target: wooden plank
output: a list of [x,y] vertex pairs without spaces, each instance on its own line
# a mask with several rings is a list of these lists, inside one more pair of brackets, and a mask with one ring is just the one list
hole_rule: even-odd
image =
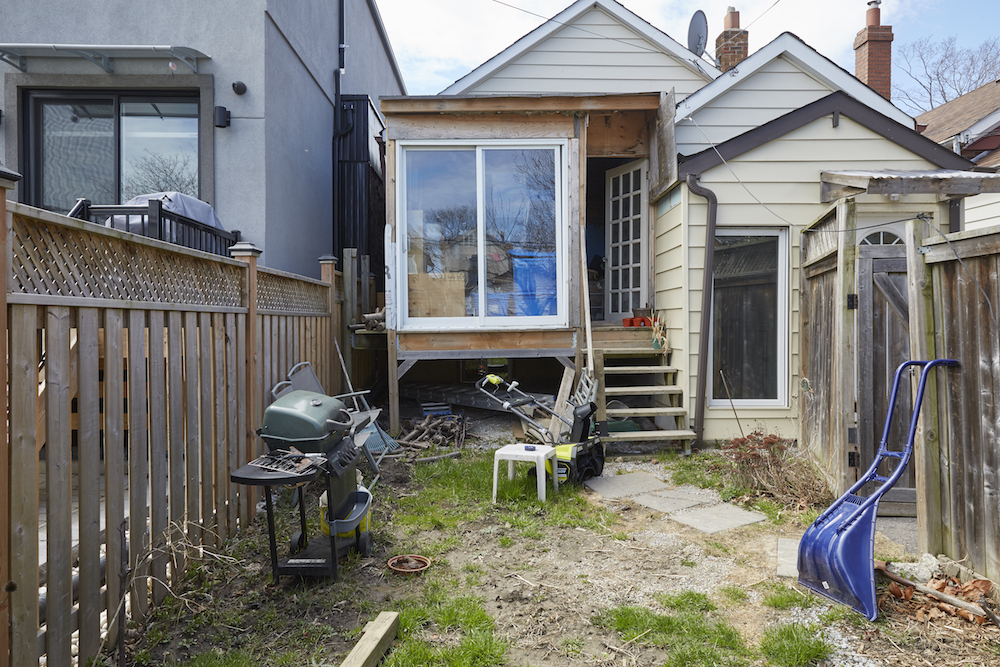
[[559,114],[537,116],[492,113],[488,115],[476,114],[463,115],[419,114],[394,117],[386,132],[390,139],[424,140],[431,139],[468,139],[472,140],[525,138],[538,139],[551,138],[555,139],[572,138],[574,134],[572,118]]
[[381,612],[375,620],[366,625],[363,635],[342,664],[342,667],[373,667],[381,661],[389,646],[395,638],[399,628],[399,612]]
[[[248,352],[247,317],[239,314],[236,318],[236,376],[237,382],[235,408],[236,412],[236,459],[234,465],[238,468],[247,463],[252,452],[254,435],[248,427],[248,409],[252,402],[249,395],[249,388],[253,384],[248,382],[248,368],[250,364],[250,356]],[[241,530],[245,530],[253,517],[250,499],[249,488],[233,485],[240,496],[238,519]]]
[[9,596],[11,666],[16,667],[37,667],[39,654],[36,648],[36,636],[39,625],[38,609],[39,519],[38,474],[39,461],[36,442],[37,389],[38,377],[37,323],[38,309],[34,306],[11,305],[9,309],[10,363],[9,425],[10,433],[10,471],[18,473],[9,475],[10,529],[8,534],[10,553],[10,579],[18,586]]
[[200,486],[201,494],[202,522],[204,533],[203,543],[209,546],[216,546],[220,544],[217,531],[217,511],[214,494],[214,475],[213,390],[215,383],[213,373],[211,316],[202,312],[199,316],[199,335],[198,340],[200,367],[201,402],[200,407],[200,446],[201,468]]
[[[939,464],[941,442],[938,436],[942,425],[938,423],[938,388],[936,376],[929,381],[924,393],[924,404],[914,443],[914,470],[916,478],[916,511],[918,522],[918,548],[921,553],[942,554],[944,543],[942,531],[941,472]],[[930,270],[918,252],[922,239],[923,221],[909,220],[906,227],[905,242],[907,257],[907,289],[910,323],[910,348],[914,359],[930,359],[935,357],[934,342],[934,301]]]
[[76,353],[79,372],[77,385],[79,488],[79,648],[80,664],[86,664],[87,659],[96,657],[100,649],[100,615],[102,607],[100,559],[101,553],[101,525],[100,518],[102,489],[101,478],[101,445],[99,357],[99,310],[90,308],[79,309],[77,316],[78,323]]
[[490,351],[499,349],[512,350],[520,349],[529,350],[561,350],[575,347],[574,330],[552,330],[548,331],[437,332],[397,332],[400,356],[404,356],[406,352],[431,351]]
[[[558,415],[563,415],[567,410],[569,397],[572,391],[575,374],[575,369],[571,368],[564,368],[563,374],[554,405],[554,412]],[[558,435],[563,429],[565,425],[558,417],[552,416],[548,427],[551,433],[555,435],[558,441]]]
[[123,593],[118,574],[122,556],[119,530],[124,520],[125,472],[124,395],[123,326],[123,311],[119,309],[106,309],[104,313],[104,368],[105,498],[105,549],[108,574],[106,584],[107,601],[109,620],[113,617],[114,623],[110,622],[106,641],[110,646],[115,643],[123,612],[116,611],[123,602]]
[[237,385],[237,365],[238,361],[237,348],[236,315],[228,314],[224,317],[226,364],[226,403],[224,416],[226,427],[226,463],[222,483],[226,491],[227,522],[228,536],[236,535],[238,523],[238,502],[236,485],[230,482],[229,475],[240,466],[238,439],[239,427],[237,420],[240,402],[240,395]]
[[386,329],[387,336],[388,374],[389,430],[391,437],[398,437],[400,433],[399,378],[397,373],[398,365],[397,353],[398,343],[397,332],[393,329]]
[[343,262],[341,266],[344,278],[344,297],[345,295],[343,326],[342,349],[347,369],[347,375],[354,386],[353,356],[350,342],[350,336],[347,329],[348,325],[357,323],[358,318],[357,311],[358,306],[357,293],[357,248],[343,248]]
[[[960,507],[958,501],[958,467],[951,464],[954,459],[953,452],[959,445],[952,435],[961,433],[958,429],[956,405],[961,401],[960,390],[960,378],[950,374],[943,391],[939,393],[940,407],[939,414],[942,421],[941,435],[942,439],[938,462],[941,483],[939,492],[934,499],[941,504],[942,538],[944,544],[942,552],[946,554],[959,554]],[[935,349],[961,361],[951,344],[949,327],[945,324],[952,321],[954,305],[948,297],[938,300],[935,296],[934,305]],[[954,264],[930,265],[932,277],[932,288],[935,295],[948,295],[951,282],[946,275],[949,271],[953,274]]]
[[[167,315],[168,399],[168,440],[170,504],[169,518],[171,527],[171,542],[179,544],[183,539],[183,527],[185,516],[185,485],[186,481],[184,447],[184,422],[183,333],[182,315],[178,312],[171,312]],[[187,570],[183,549],[177,549],[172,552],[176,560],[177,576]]]
[[[4,178],[0,180],[0,221],[3,231],[3,247],[0,251],[0,276],[6,276],[0,295],[0,330],[5,331],[5,341],[9,341],[8,297],[11,277],[10,264],[11,228],[13,217],[8,217],[6,206],[6,190],[11,189],[15,183]],[[0,581],[10,581],[10,549],[10,494],[0,493]],[[10,477],[10,448],[8,419],[0,420],[0,481],[7,484]],[[0,667],[10,667],[11,663],[10,631],[0,631]],[[0,605],[0,628],[10,629],[10,605]],[[4,409],[9,419],[10,398],[8,381],[0,383]],[[8,369],[8,350],[6,344],[0,347],[0,369]]]
[[[857,260],[857,292],[858,298],[857,323],[857,440],[856,449],[859,453],[859,469],[848,472],[849,481],[864,472],[873,462],[877,448],[876,401],[884,402],[883,393],[876,394],[873,375],[878,374],[880,370],[874,368],[874,348],[876,341],[874,330],[875,294],[873,289],[872,258],[862,253]],[[853,448],[848,444],[848,452]],[[846,458],[846,452],[842,455]]]
[[586,157],[610,157],[637,158],[649,156],[650,148],[648,126],[651,114],[643,112],[613,112],[605,114],[590,114],[586,140]]
[[228,455],[226,410],[227,404],[226,384],[227,380],[227,366],[224,316],[215,313],[212,317],[213,362],[214,434],[212,442],[214,473],[214,500],[216,511],[216,544],[221,547],[230,536],[227,505],[229,484],[228,473]]
[[989,552],[1000,548],[996,542],[987,542],[987,532],[990,528],[986,519],[991,496],[995,507],[997,500],[996,482],[987,465],[987,452],[997,444],[990,407],[995,404],[996,395],[993,380],[993,368],[999,347],[991,346],[991,339],[996,325],[992,322],[980,288],[994,284],[995,278],[991,276],[992,258],[983,256],[967,263],[975,278],[971,284],[966,284],[966,300],[975,314],[974,328],[966,330],[966,335],[972,340],[975,356],[969,359],[969,371],[975,369],[977,393],[970,396],[973,412],[973,429],[966,443],[969,453],[967,461],[970,467],[973,512],[969,519],[968,527],[972,530],[969,553],[972,559],[972,569],[982,572],[986,567]]
[[[980,358],[991,381],[991,392],[981,406],[984,413],[983,465],[984,475],[984,505],[982,514],[983,542],[987,547],[982,571],[994,581],[1000,579],[1000,444],[1000,411],[998,407],[996,397],[1000,387],[1000,356],[996,353],[1000,348],[1000,330],[986,322],[982,336],[982,346],[980,350]],[[984,272],[990,282],[983,284],[993,305],[1000,302],[1000,256],[993,256],[984,261]]]
[[167,381],[165,352],[164,311],[153,310],[149,312],[148,351],[149,456],[150,500],[150,533],[153,552],[150,568],[153,604],[158,605],[167,596],[167,564],[169,560],[167,551],[169,524],[168,466]]
[[855,427],[854,390],[855,378],[853,372],[855,365],[855,311],[847,308],[847,294],[853,292],[855,286],[856,236],[855,232],[857,215],[855,200],[844,201],[838,208],[837,216],[842,232],[839,239],[838,266],[837,277],[838,283],[835,295],[835,323],[833,350],[833,384],[834,418],[831,425],[835,436],[831,444],[837,454],[830,462],[832,475],[842,487],[834,490],[838,496],[849,486],[846,473],[847,429]]
[[134,620],[144,619],[149,609],[149,566],[144,557],[150,546],[148,536],[149,454],[148,450],[146,374],[146,311],[134,310],[129,312],[128,347],[128,396],[129,506],[129,526],[130,564],[132,571],[132,584],[130,593],[131,615]]
[[571,95],[539,95],[475,97],[446,97],[436,96],[401,98],[382,98],[381,107],[385,114],[434,113],[460,112],[467,113],[503,112],[522,113],[545,112],[655,110],[659,107],[659,93],[645,93],[641,94],[575,96]]
[[204,539],[203,523],[201,518],[200,427],[199,412],[201,387],[199,378],[200,354],[198,343],[198,317],[195,312],[185,313],[184,328],[184,353],[185,371],[184,375],[185,414],[187,525],[188,539],[192,545],[200,545]]

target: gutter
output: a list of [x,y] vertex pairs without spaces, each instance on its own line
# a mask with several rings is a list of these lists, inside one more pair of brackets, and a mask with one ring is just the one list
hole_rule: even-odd
[[707,385],[709,345],[709,335],[711,324],[711,313],[713,290],[714,258],[714,240],[716,228],[718,202],[716,194],[698,183],[700,174],[689,173],[686,177],[686,184],[691,192],[706,199],[708,203],[703,285],[697,379],[695,421],[696,444],[703,442],[705,409],[707,398]]
[[340,140],[353,130],[353,113],[345,129],[343,115],[341,88],[341,76],[345,69],[346,38],[345,19],[345,6],[346,0],[339,0],[338,37],[338,63],[334,73],[334,111],[332,171],[333,203],[333,227],[332,231],[333,247],[331,251],[333,255],[337,255],[337,236],[343,234],[343,218],[339,200],[341,175],[340,162]]

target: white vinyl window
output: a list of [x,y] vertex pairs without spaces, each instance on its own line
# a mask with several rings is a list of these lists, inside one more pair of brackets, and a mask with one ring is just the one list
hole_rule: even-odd
[[710,373],[711,405],[764,406],[787,406],[788,341],[788,317],[789,309],[787,232],[782,229],[717,229],[714,242],[713,285]]
[[417,144],[399,142],[397,210],[400,276],[398,288],[401,322],[403,329],[443,329],[565,326],[567,321],[566,210],[562,143],[500,142],[476,145],[449,143]]

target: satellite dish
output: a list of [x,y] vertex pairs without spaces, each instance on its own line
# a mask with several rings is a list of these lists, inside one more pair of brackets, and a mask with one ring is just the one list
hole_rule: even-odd
[[689,50],[693,52],[697,57],[701,57],[704,53],[707,45],[708,29],[706,16],[703,11],[697,10],[692,17],[689,25],[688,40],[687,44]]

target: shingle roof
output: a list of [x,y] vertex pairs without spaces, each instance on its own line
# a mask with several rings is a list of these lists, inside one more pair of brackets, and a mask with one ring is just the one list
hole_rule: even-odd
[[915,118],[918,124],[928,126],[923,134],[934,141],[940,143],[970,128],[982,119],[1000,109],[1000,81],[994,81],[944,104]]

